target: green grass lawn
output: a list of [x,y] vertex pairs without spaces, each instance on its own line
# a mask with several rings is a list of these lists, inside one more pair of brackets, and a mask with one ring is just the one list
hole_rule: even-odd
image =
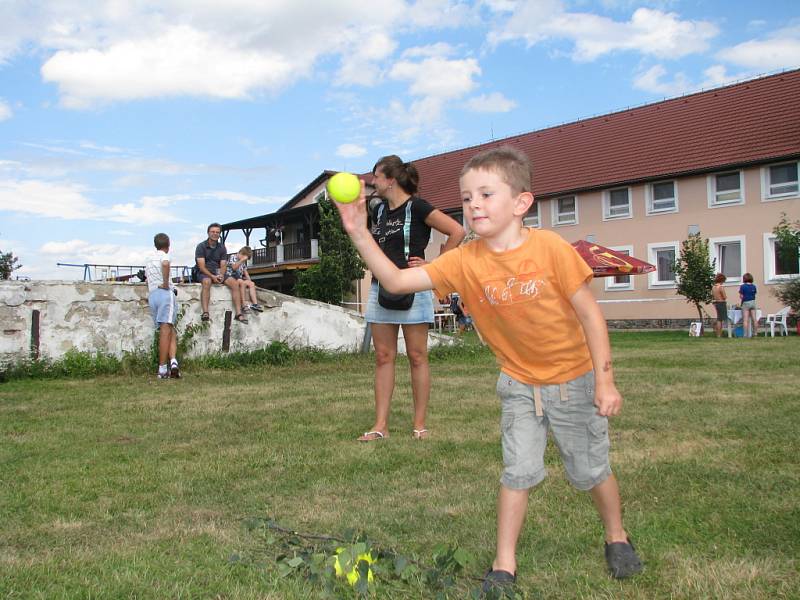
[[[0,385],[0,598],[316,598],[318,590],[296,577],[278,578],[258,560],[229,563],[229,555],[264,556],[258,539],[241,527],[245,518],[269,516],[299,531],[333,535],[357,527],[385,546],[425,561],[439,542],[460,547],[476,559],[465,575],[479,577],[493,558],[496,496],[501,465],[498,427],[499,405],[494,393],[497,369],[488,350],[434,355],[429,441],[412,441],[410,387],[405,359],[400,359],[389,440],[359,445],[354,438],[372,424],[372,356],[348,356],[280,367],[259,367],[203,372],[189,366],[182,381],[158,381],[150,376],[106,376],[93,379],[16,379]],[[553,446],[546,453],[551,475],[532,493],[528,519],[519,546],[519,589],[532,598],[799,598],[800,538],[800,394],[798,390],[800,339],[691,339],[684,333],[613,333],[617,382],[626,402],[622,415],[612,420],[612,465],[620,481],[627,527],[647,565],[643,575],[622,583],[607,577],[602,552],[602,529],[587,494],[570,489]],[[424,586],[382,586],[378,581],[373,592],[377,598],[427,598]]]

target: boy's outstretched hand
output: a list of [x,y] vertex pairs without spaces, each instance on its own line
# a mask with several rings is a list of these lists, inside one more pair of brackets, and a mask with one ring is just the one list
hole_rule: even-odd
[[360,192],[358,198],[352,202],[348,203],[342,203],[332,200],[340,215],[344,229],[350,236],[362,231],[366,231],[367,217],[367,208],[365,188],[365,183],[363,179],[359,179],[361,186]]

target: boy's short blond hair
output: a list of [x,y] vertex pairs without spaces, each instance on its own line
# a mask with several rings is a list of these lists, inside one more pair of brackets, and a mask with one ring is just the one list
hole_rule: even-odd
[[251,247],[247,246],[243,246],[238,252],[238,254],[240,254],[245,255],[248,259],[252,257],[252,252],[253,254]]
[[469,170],[484,170],[496,172],[511,189],[514,195],[532,191],[532,182],[531,165],[527,155],[520,150],[511,146],[506,145],[499,147],[485,150],[472,157],[463,167],[459,177],[464,176]]

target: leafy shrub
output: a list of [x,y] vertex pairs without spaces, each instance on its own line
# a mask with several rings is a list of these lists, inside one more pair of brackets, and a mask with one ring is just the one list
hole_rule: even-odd
[[775,297],[786,306],[789,306],[796,315],[800,314],[800,277],[798,277],[784,282],[776,286],[772,292]]

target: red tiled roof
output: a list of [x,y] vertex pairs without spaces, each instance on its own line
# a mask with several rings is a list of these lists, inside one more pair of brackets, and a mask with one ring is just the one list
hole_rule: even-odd
[[458,184],[458,175],[464,163],[480,150],[507,144],[520,148],[530,156],[533,166],[534,194],[541,197],[723,168],[727,166],[743,165],[800,155],[800,69],[783,73],[516,136],[413,161],[420,174],[420,195],[440,209],[461,208]]

